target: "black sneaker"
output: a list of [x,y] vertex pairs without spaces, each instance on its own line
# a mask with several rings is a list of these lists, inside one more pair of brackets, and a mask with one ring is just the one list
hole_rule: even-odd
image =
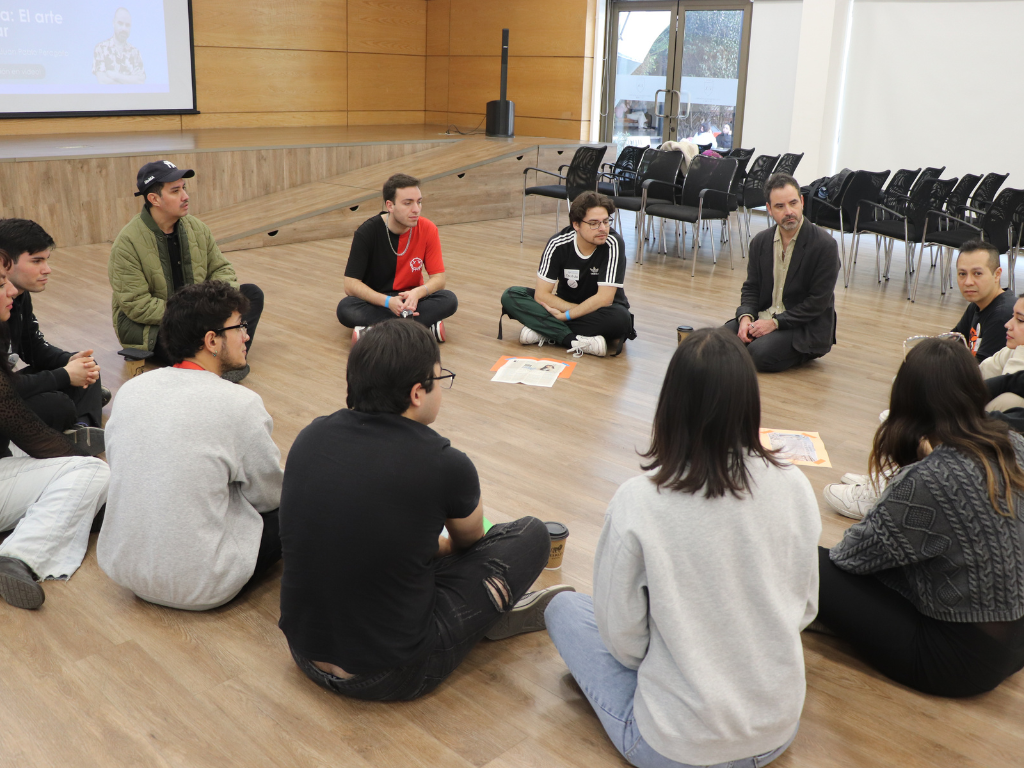
[[248,363],[243,367],[245,368],[230,370],[222,374],[221,378],[233,383],[239,383],[248,376],[250,372],[250,367]]
[[564,592],[576,592],[575,588],[569,585],[562,584],[525,594],[510,611],[504,614],[498,622],[486,633],[485,637],[490,640],[498,640],[520,634],[542,630],[546,629],[544,614],[545,609],[555,595]]
[[105,444],[104,431],[102,428],[83,425],[78,425],[74,428],[63,432],[70,440],[70,441],[83,450],[82,455],[95,456],[105,451]]
[[105,407],[111,401],[112,397],[112,392],[107,387],[101,386],[102,406]]
[[43,603],[45,599],[45,594],[42,587],[37,583],[31,570],[23,561],[10,557],[0,556],[0,596],[9,604],[15,607],[31,610],[38,609]]

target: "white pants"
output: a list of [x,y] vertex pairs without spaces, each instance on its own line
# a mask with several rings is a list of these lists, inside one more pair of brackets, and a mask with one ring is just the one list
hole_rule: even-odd
[[110,472],[106,463],[100,459],[88,457],[67,457],[43,459],[9,457],[0,459],[0,531],[14,530],[0,545],[0,555],[18,559],[26,563],[41,579],[68,579],[82,563],[87,547],[92,521],[100,507],[105,503]]

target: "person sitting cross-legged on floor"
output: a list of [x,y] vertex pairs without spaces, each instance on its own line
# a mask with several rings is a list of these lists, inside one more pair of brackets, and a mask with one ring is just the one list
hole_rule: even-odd
[[672,357],[658,401],[646,474],[624,482],[610,502],[595,556],[593,597],[566,593],[553,598],[545,615],[549,635],[618,751],[636,768],[682,768],[690,765],[753,768],[766,765],[787,748],[796,735],[806,690],[801,632],[815,617],[818,595],[816,550],[822,524],[813,492],[804,474],[762,447],[759,437],[760,403],[756,368],[736,335],[722,329],[701,329],[684,340]]
[[114,581],[149,602],[186,610],[207,610],[227,603],[281,558],[278,517],[282,478],[279,451],[272,438],[273,422],[257,393],[222,378],[223,373],[246,366],[246,296],[225,282],[213,281],[185,286],[169,298],[160,325],[161,342],[174,365],[143,374],[126,382],[120,389],[107,424],[107,453],[112,475],[106,515],[97,546],[98,564]]
[[421,215],[423,203],[419,180],[405,174],[396,174],[387,179],[382,190],[385,212],[373,216],[362,224],[354,233],[344,280],[345,298],[339,302],[336,312],[340,324],[353,329],[352,342],[357,342],[361,333],[375,324],[394,317],[411,318],[429,328],[439,343],[447,340],[443,320],[454,314],[459,304],[454,292],[445,289],[446,277],[437,225]]
[[876,432],[869,463],[873,476],[893,474],[877,502],[831,551],[819,548],[820,594],[818,622],[849,643],[875,668],[898,683],[935,696],[964,697],[988,691],[1024,667],[1024,438],[984,413],[989,394],[975,360],[962,341],[933,337],[910,349],[892,385],[889,415]]
[[[52,273],[49,262],[54,243],[52,237],[36,222],[23,219],[0,219],[0,248],[11,256],[13,265],[7,276],[18,292],[8,323],[12,351],[27,367],[20,369],[14,384],[27,405],[49,426],[59,431],[71,430],[82,427],[102,427],[102,409],[111,396],[100,383],[100,370],[90,349],[73,353],[65,351],[49,343],[44,337],[34,313],[31,294],[44,291]],[[88,435],[87,429],[81,435],[71,434],[73,440]]]
[[[623,287],[626,264],[624,242],[611,225],[615,207],[612,199],[594,192],[584,192],[572,202],[569,213],[570,225],[552,237],[545,247],[538,270],[535,289],[517,286],[507,289],[501,297],[503,312],[524,325],[519,339],[523,345],[551,343],[573,351],[576,358],[585,354],[606,356],[610,347],[615,355],[621,352],[625,340],[637,337]],[[500,318],[498,339],[502,338]]]
[[[45,600],[44,590],[37,580],[68,579],[78,569],[86,552],[93,520],[105,501],[110,473],[107,464],[98,458],[87,457],[98,447],[73,442],[65,435],[44,424],[19,396],[9,357],[0,354],[0,532],[11,531],[0,544],[0,597],[12,606],[25,609],[38,609]],[[5,251],[0,250],[0,348],[7,348],[7,325],[17,288],[7,277],[12,261]],[[10,444],[16,445],[26,455],[13,458]]]
[[423,325],[395,319],[373,325],[352,349],[347,366],[347,408],[315,420],[298,435],[288,455],[281,506],[281,532],[285,567],[281,587],[281,626],[298,667],[317,684],[340,695],[372,700],[412,700],[433,690],[452,673],[477,642],[544,628],[543,611],[552,595],[569,587],[561,586],[526,594],[548,561],[551,545],[546,525],[532,516],[493,526],[485,535],[479,479],[472,461],[431,428],[441,406],[443,389],[452,385],[455,374],[440,367],[439,344]]

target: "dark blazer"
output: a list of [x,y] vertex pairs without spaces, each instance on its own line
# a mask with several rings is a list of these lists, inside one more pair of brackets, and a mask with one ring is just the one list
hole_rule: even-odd
[[[779,330],[795,330],[793,346],[796,351],[817,356],[825,355],[835,342],[836,315],[834,308],[834,290],[841,265],[837,244],[832,236],[805,218],[798,236],[787,275],[782,300],[787,310],[776,316]],[[747,278],[741,289],[741,302],[735,316],[750,315],[757,319],[758,313],[771,307],[774,282],[773,273],[773,242],[777,225],[757,234],[750,242]]]

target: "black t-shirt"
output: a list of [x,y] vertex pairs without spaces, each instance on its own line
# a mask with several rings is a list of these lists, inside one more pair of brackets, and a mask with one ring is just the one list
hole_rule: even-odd
[[469,517],[480,501],[478,473],[469,458],[430,428],[400,415],[370,414],[345,409],[313,421],[296,438],[287,460],[280,510],[280,529],[285,566],[281,584],[281,617],[279,625],[294,650],[308,659],[334,664],[352,674],[367,674],[416,662],[432,650],[436,639],[431,618],[435,601],[434,558],[445,519]]
[[613,286],[617,287],[614,302],[629,307],[623,288],[626,264],[624,243],[620,235],[612,229],[605,244],[597,247],[590,256],[585,257],[578,250],[575,231],[571,225],[552,237],[546,245],[538,270],[538,276],[548,282],[557,283],[554,293],[560,298],[573,304],[579,304],[596,294],[600,286]]
[[1013,307],[1017,297],[1011,292],[1007,290],[1002,292],[983,310],[978,310],[977,304],[970,303],[953,331],[963,334],[967,340],[979,363],[991,356],[1006,346],[1006,336],[1005,325],[1013,315]]
[[172,294],[184,286],[185,282],[183,273],[178,223],[175,223],[173,232],[166,236],[172,276],[173,288]]

